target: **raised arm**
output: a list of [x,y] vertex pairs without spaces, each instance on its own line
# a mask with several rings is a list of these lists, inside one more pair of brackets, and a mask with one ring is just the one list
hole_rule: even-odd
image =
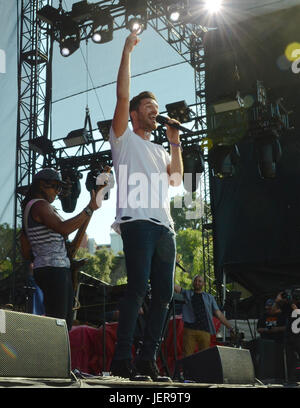
[[[57,214],[54,210],[52,206],[45,200],[41,200],[34,204],[32,208],[32,216],[34,220],[38,222],[43,224],[54,231],[57,232],[66,237],[71,233],[75,231],[82,226],[89,216],[84,210],[77,215],[67,220],[63,221]],[[92,191],[92,196],[88,206],[91,211],[95,211],[99,208],[96,200],[96,196],[94,191]]]
[[127,38],[124,46],[120,65],[118,73],[117,84],[117,102],[112,122],[112,126],[115,136],[118,137],[122,136],[127,128],[128,124],[129,112],[130,90],[131,62],[131,54],[134,48],[140,40],[135,33],[131,33]]
[[[181,185],[183,174],[183,164],[181,151],[180,140],[179,130],[166,124],[167,130],[166,134],[168,139],[170,143],[171,157],[171,162],[168,168],[168,173],[170,177],[170,184],[176,187]],[[177,120],[168,118],[170,123],[173,122],[179,124]]]

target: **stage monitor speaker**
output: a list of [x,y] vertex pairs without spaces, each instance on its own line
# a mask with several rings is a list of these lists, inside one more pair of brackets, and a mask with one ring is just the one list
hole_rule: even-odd
[[177,367],[175,371],[181,370],[185,380],[189,380],[201,383],[224,384],[253,384],[255,381],[254,368],[249,350],[220,346],[215,346],[182,359],[177,362]]
[[65,320],[0,309],[0,377],[47,378],[70,379],[71,372],[70,367],[70,348],[68,332]]

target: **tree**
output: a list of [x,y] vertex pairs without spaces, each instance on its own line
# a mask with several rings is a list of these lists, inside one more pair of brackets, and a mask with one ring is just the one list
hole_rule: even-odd
[[90,275],[107,283],[114,284],[112,285],[126,283],[126,273],[124,265],[124,258],[120,252],[116,257],[112,250],[104,249],[97,250],[94,255],[90,254],[87,249],[79,248],[75,259],[86,258],[87,260],[86,264],[80,269],[84,272]]
[[203,206],[203,202],[201,197],[197,197],[196,192],[192,193],[186,193],[182,196],[177,195],[171,199],[170,205],[170,209],[171,213],[174,223],[175,231],[183,230],[187,228],[195,229],[199,229],[201,225],[201,219]]
[[[11,274],[13,269],[12,261],[13,257],[14,239],[14,229],[12,229],[8,223],[0,224],[0,278],[4,278]],[[17,262],[21,261],[20,257],[18,257]]]
[[[179,231],[176,237],[177,253],[177,259],[180,265],[184,268],[186,272],[183,271],[179,272],[177,267],[176,274],[176,281],[180,286],[184,286],[191,283],[193,277],[197,274],[203,274],[203,264],[202,241],[202,235],[200,231],[187,228],[187,229]],[[180,282],[178,281],[180,278]]]

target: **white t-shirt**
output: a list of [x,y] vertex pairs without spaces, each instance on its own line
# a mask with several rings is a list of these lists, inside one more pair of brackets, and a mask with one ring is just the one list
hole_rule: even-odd
[[170,202],[168,193],[169,179],[167,168],[171,161],[169,153],[161,146],[152,142],[143,139],[128,128],[121,137],[116,138],[111,127],[109,142],[110,140],[113,162],[117,183],[117,204],[116,219],[112,226],[115,231],[120,233],[120,223],[138,220],[145,220],[162,225],[174,231],[174,224],[170,214]]

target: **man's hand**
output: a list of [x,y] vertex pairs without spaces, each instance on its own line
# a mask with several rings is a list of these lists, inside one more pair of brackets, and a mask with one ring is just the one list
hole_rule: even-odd
[[[165,125],[167,129],[166,132],[167,137],[169,142],[172,143],[179,144],[180,142],[179,130],[175,128],[170,126],[166,123]],[[175,123],[179,125],[180,125],[180,122],[174,119],[168,118],[168,122],[171,123]]]
[[124,51],[130,53],[132,52],[136,45],[140,42],[140,38],[137,36],[136,32],[132,32],[126,39],[124,47]]

